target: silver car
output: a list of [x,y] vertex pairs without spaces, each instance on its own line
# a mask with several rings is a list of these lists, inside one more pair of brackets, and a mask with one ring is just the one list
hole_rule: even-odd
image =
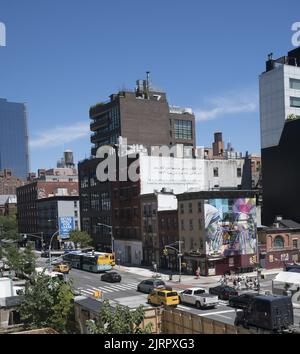
[[165,288],[166,286],[166,285],[162,280],[156,279],[147,279],[149,280],[145,280],[138,284],[137,289],[137,291],[141,292],[148,293],[152,292],[154,289],[159,288]]

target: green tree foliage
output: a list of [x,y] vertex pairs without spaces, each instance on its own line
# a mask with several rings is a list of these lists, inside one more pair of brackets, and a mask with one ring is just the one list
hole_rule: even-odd
[[16,215],[17,214],[13,213],[8,216],[0,216],[0,239],[14,240],[18,241],[20,240],[20,236],[18,232],[18,229]]
[[74,242],[76,249],[80,246],[82,248],[88,247],[92,245],[92,239],[88,233],[87,232],[79,231],[75,230],[77,231],[72,231],[70,234],[70,240],[68,241]]
[[101,307],[100,314],[100,321],[97,322],[93,321],[87,321],[87,325],[89,330],[92,334],[151,334],[152,324],[148,324],[144,329],[140,328],[145,316],[144,306],[139,306],[136,310],[132,311],[128,306],[122,306],[118,305],[114,308],[110,306],[108,301],[104,301]]
[[24,299],[20,307],[20,311],[21,319],[24,324],[25,328],[32,329],[49,327],[54,329],[60,333],[71,333],[70,321],[74,316],[74,306],[73,295],[70,284],[62,281],[56,278],[52,278],[44,274],[39,274],[31,282],[26,285]]
[[9,266],[10,270],[15,272],[18,275],[25,275],[29,276],[33,274],[35,270],[36,262],[36,257],[31,247],[32,246],[28,246],[24,249],[20,249],[14,244],[7,244],[1,248],[0,259]]

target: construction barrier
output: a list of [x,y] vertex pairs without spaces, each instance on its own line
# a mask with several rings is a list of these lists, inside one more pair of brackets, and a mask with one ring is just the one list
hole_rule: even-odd
[[237,327],[233,325],[226,324],[222,322],[199,316],[195,314],[191,314],[185,311],[174,309],[167,308],[163,310],[162,317],[162,333],[165,334],[248,334],[255,333],[250,330],[241,327]]

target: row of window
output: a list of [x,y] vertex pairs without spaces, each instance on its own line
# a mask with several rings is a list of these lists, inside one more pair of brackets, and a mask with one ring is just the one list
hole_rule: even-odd
[[[185,205],[186,204],[182,203],[180,205],[180,213],[183,214],[185,213]],[[193,203],[189,203],[188,206],[188,211],[191,215],[193,212]],[[198,202],[198,207],[197,205],[198,211],[198,213],[201,213],[202,211],[202,203],[200,202]]]
[[[198,219],[198,225],[196,225],[194,224],[194,220],[192,219],[189,220],[188,228],[187,230],[191,231],[194,231],[195,227],[198,227],[198,230],[202,230],[202,220],[200,219]],[[182,219],[181,222],[181,230],[184,231],[186,230],[186,226],[185,224],[185,220]]]
[[174,125],[175,139],[186,140],[192,140],[193,136],[192,125],[192,121],[180,120],[175,120]]
[[[285,246],[284,238],[281,236],[279,235],[275,237],[273,243],[273,248],[276,249],[283,249]],[[292,245],[293,249],[298,249],[298,239],[293,239],[292,241]]]
[[[215,167],[213,170],[213,173],[214,177],[219,177],[219,168]],[[242,177],[242,168],[237,168],[237,177],[240,178]]]

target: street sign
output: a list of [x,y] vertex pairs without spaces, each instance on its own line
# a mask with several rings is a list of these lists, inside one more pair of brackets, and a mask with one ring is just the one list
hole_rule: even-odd
[[74,217],[60,217],[59,220],[59,231],[61,239],[64,239],[69,238],[69,235],[72,230],[74,230]]

